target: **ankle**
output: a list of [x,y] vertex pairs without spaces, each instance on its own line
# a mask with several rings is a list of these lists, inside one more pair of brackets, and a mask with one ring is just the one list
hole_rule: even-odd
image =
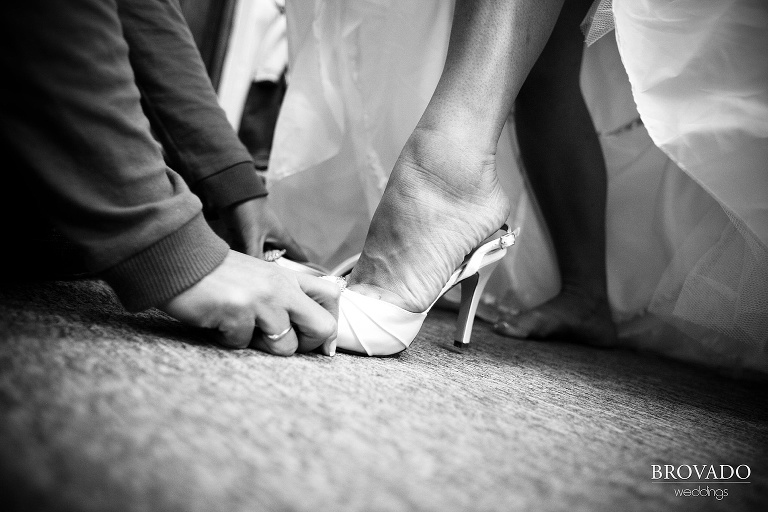
[[440,187],[451,185],[461,188],[464,193],[471,191],[474,187],[496,181],[495,154],[487,148],[481,148],[472,140],[458,132],[448,132],[436,129],[418,126],[409,138],[401,152],[400,159],[410,170],[422,175],[424,179]]
[[494,137],[490,134],[484,133],[482,127],[470,122],[434,122],[426,118],[422,118],[410,136],[406,147],[411,143],[418,145],[428,144],[432,140],[441,140],[459,148],[470,156],[482,159],[495,159],[498,143],[498,136]]

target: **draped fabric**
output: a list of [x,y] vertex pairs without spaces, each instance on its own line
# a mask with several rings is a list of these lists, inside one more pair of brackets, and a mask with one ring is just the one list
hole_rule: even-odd
[[[768,56],[768,3],[763,0],[613,0],[617,43],[637,107],[651,139],[718,205],[702,211],[697,223],[673,238],[680,244],[648,306],[650,312],[689,336],[692,351],[717,353],[732,361],[737,353],[745,365],[766,368],[768,337]],[[691,202],[689,211],[706,204],[706,200]]]
[[[766,59],[766,3],[759,0],[613,0],[615,36],[603,37],[585,50],[581,86],[600,137],[608,168],[607,257],[610,302],[622,343],[684,359],[730,368],[768,371],[768,211]],[[270,196],[297,239],[306,246],[315,261],[329,267],[361,249],[370,220],[399,151],[424,110],[443,68],[453,8],[450,2],[307,0],[287,3],[291,81],[277,129],[270,167]],[[484,299],[502,309],[526,309],[556,294],[559,280],[547,231],[524,179],[512,128],[506,127],[497,152],[499,176],[514,205],[509,225],[523,227],[518,244],[510,251]]]
[[305,245],[313,261],[328,267],[360,251],[373,213],[379,201],[390,172],[407,138],[419,119],[437,83],[445,57],[453,8],[452,2],[412,2],[405,0],[317,1],[287,2],[290,72],[288,89],[277,125],[269,168],[269,178],[273,201],[294,234]]

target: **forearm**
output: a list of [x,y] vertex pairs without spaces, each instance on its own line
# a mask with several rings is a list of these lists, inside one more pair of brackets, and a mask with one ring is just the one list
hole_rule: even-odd
[[240,142],[219,105],[216,96],[190,32],[175,0],[118,0],[119,14],[125,37],[129,44],[131,63],[142,94],[143,106],[165,150],[170,166],[183,175],[194,191],[203,197],[212,207],[223,208],[244,200],[266,195],[266,190],[256,174],[250,154]]
[[79,247],[91,272],[100,272],[115,286],[126,306],[138,310],[166,300],[215,268],[226,255],[227,246],[207,229],[200,215],[201,204],[177,174],[167,168],[142,111],[128,60],[128,48],[122,37],[114,0],[93,0],[77,2],[31,0],[21,3],[5,3],[0,11],[0,66],[14,70],[0,85],[0,137],[23,167],[6,171],[30,170],[26,186],[17,193],[24,194],[29,208],[42,208],[59,230]]

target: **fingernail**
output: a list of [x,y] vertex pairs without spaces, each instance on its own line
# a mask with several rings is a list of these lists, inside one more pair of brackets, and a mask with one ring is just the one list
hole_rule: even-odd
[[326,356],[331,357],[335,356],[336,350],[336,340],[335,337],[332,341],[328,341],[324,342],[321,349],[321,353]]

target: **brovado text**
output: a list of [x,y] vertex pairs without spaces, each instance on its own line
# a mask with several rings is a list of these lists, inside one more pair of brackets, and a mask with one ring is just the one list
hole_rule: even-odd
[[751,474],[751,469],[747,464],[742,464],[735,467],[730,465],[709,465],[705,464],[701,465],[696,464],[692,465],[684,464],[676,466],[670,464],[662,465],[651,464],[652,474],[651,480],[689,480],[694,476],[697,480],[728,481],[735,478],[742,481],[748,480]]

